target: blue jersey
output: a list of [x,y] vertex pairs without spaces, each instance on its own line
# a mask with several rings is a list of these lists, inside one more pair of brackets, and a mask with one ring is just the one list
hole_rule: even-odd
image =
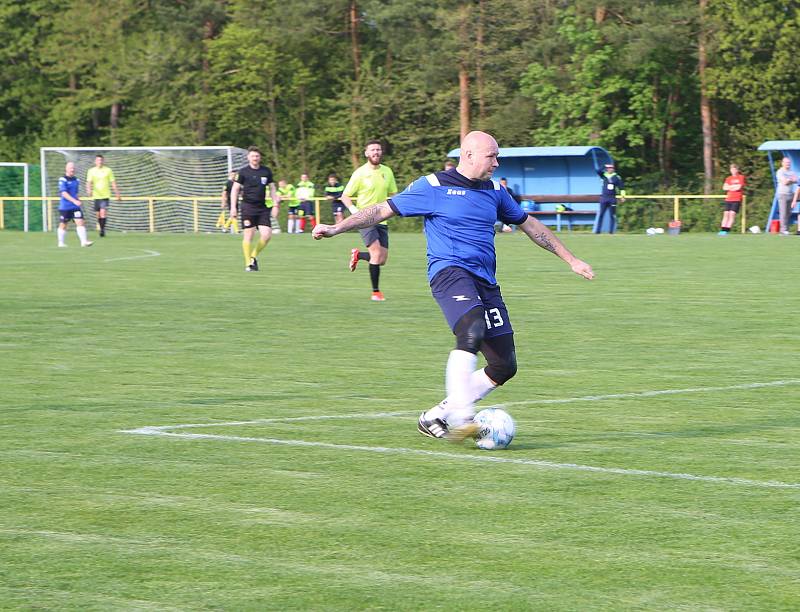
[[427,242],[428,276],[430,281],[440,270],[450,266],[457,266],[467,270],[490,283],[495,284],[496,256],[494,245],[495,230],[494,225],[498,220],[506,224],[520,225],[529,217],[501,185],[494,181],[472,181],[452,169],[418,178],[401,193],[394,196],[388,201],[395,213],[401,216],[424,216],[424,228]]
[[79,189],[79,179],[75,176],[71,177],[63,176],[59,178],[58,187],[58,191],[60,198],[58,210],[61,211],[74,211],[81,208],[65,198],[62,194],[66,192],[73,198],[78,199]]

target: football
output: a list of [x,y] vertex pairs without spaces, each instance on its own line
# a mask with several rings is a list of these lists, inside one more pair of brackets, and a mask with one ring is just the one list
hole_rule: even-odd
[[499,408],[488,408],[481,411],[474,417],[474,421],[478,424],[480,428],[476,436],[476,443],[479,448],[486,450],[498,450],[507,448],[513,439],[515,434],[515,424],[511,416],[505,411]]

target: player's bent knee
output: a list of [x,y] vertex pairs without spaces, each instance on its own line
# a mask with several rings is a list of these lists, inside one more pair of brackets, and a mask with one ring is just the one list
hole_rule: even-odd
[[456,336],[456,349],[470,352],[476,355],[479,350],[485,336],[486,326],[483,309],[479,307],[474,307],[462,316],[456,324],[453,331]]
[[517,371],[517,364],[515,351],[505,358],[494,363],[488,364],[485,370],[487,376],[498,385],[502,385],[516,375]]

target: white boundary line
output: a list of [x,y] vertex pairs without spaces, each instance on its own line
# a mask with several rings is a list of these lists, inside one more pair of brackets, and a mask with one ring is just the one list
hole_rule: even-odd
[[655,390],[639,392],[621,393],[601,395],[594,395],[556,399],[535,399],[497,404],[498,407],[505,406],[540,405],[547,404],[562,404],[589,401],[599,401],[613,399],[620,399],[646,397],[654,397],[664,395],[713,392],[733,390],[742,390],[796,385],[800,384],[800,379],[787,379],[783,380],[760,383],[748,383],[736,385],[713,387],[701,387],[678,389]]
[[[130,430],[120,430],[120,433],[188,439],[198,439],[265,443],[278,445],[358,451],[386,454],[402,454],[441,457],[455,460],[526,465],[550,469],[565,469],[590,472],[634,476],[647,476],[692,481],[766,488],[800,489],[800,483],[788,483],[777,481],[763,481],[734,477],[708,476],[658,471],[595,466],[506,457],[486,454],[462,454],[411,448],[349,445],[299,440],[172,432],[179,429],[219,427],[288,422],[340,419],[373,418],[388,418],[406,416],[417,413],[405,412],[364,413],[331,415],[318,415],[261,419],[245,421],[148,426]],[[720,387],[702,387],[587,396],[547,400],[534,400],[511,402],[502,405],[561,404],[586,401],[600,401],[608,399],[647,397],[688,393],[696,393],[795,385],[800,383],[800,378],[760,383],[750,383]]]
[[147,254],[143,255],[124,257],[105,259],[104,262],[110,262],[126,260],[131,260],[143,258],[156,257],[161,255],[161,253],[153,250],[141,249]]
[[[165,431],[166,427],[144,427],[136,429],[120,431],[121,433],[168,437],[172,438],[266,443],[276,445],[303,447],[313,447],[339,450],[360,451],[384,454],[399,454],[438,457],[466,461],[510,464],[523,465],[549,469],[562,469],[629,476],[647,476],[691,481],[765,488],[800,489],[800,483],[786,483],[778,481],[762,481],[733,477],[708,476],[657,471],[594,466],[505,457],[487,454],[464,454],[399,447],[365,446],[270,438],[188,433],[174,433]],[[177,428],[207,426],[191,424],[170,427]],[[251,422],[228,423],[228,425],[246,424]],[[354,418],[368,415],[349,415]],[[346,418],[343,414],[335,418]]]

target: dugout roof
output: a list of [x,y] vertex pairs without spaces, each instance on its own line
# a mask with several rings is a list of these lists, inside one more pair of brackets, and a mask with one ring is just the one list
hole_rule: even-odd
[[800,151],[800,140],[778,140],[776,141],[767,141],[761,144],[757,149],[761,151]]
[[[591,146],[561,146],[559,147],[512,147],[499,149],[499,167],[494,174],[495,179],[506,177],[512,190],[520,195],[533,194],[599,194],[600,184],[595,169],[613,161],[611,154],[601,147]],[[455,158],[460,157],[460,149],[453,149],[447,156]]]

